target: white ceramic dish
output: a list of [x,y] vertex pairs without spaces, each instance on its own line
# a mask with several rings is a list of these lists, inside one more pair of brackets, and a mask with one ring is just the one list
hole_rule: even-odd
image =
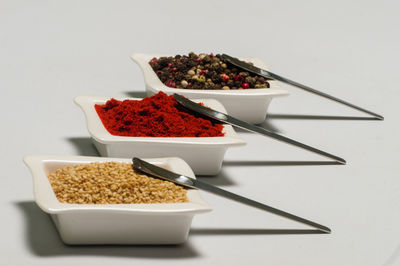
[[[46,174],[59,168],[71,165],[110,161],[129,162],[132,160],[126,159],[74,156],[43,156],[28,156],[23,159],[33,175],[34,196],[37,204],[44,212],[49,213],[55,224],[63,241],[68,244],[178,244],[184,242],[187,238],[193,216],[198,213],[206,212],[211,210],[210,206],[202,199],[198,190],[187,190],[189,202],[183,203],[137,204],[72,204],[62,203],[58,201]],[[181,174],[195,178],[191,168],[180,158],[154,158],[147,161]]]
[[[288,95],[287,91],[277,86],[276,81],[269,81],[270,85],[270,88],[262,89],[256,89],[234,90],[229,91],[223,90],[207,90],[181,89],[171,88],[162,83],[148,62],[154,57],[158,58],[162,56],[167,56],[169,55],[149,54],[134,53],[131,57],[139,66],[142,70],[144,78],[147,94],[150,96],[160,91],[170,94],[177,93],[193,99],[204,98],[215,98],[223,104],[230,115],[250,123],[257,124],[261,123],[265,120],[270,102],[274,97]],[[265,69],[267,69],[266,65],[260,60],[256,58],[250,58],[245,60],[251,62],[256,66]]]
[[[101,156],[108,157],[131,158],[135,156],[140,157],[179,157],[185,160],[191,167],[196,174],[203,175],[215,175],[220,171],[224,155],[228,147],[236,146],[245,144],[244,140],[236,134],[231,125],[224,125],[225,136],[221,137],[134,137],[116,136],[112,135],[106,130],[99,117],[94,107],[95,104],[103,104],[112,97],[98,97],[80,96],[75,98],[75,103],[79,105],[85,114],[89,133]],[[222,112],[226,112],[225,108],[217,101],[213,99],[195,100],[202,103],[209,107]],[[141,100],[137,98],[116,98],[120,100],[129,99]]]

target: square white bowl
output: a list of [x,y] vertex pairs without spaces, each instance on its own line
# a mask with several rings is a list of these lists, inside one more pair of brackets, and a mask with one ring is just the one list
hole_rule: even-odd
[[[171,55],[148,54],[135,53],[131,57],[139,66],[143,73],[147,94],[150,96],[159,92],[162,91],[170,95],[174,93],[177,93],[193,99],[204,98],[211,98],[216,99],[222,103],[230,115],[250,123],[255,124],[261,123],[265,120],[270,102],[274,97],[288,95],[287,91],[279,87],[274,80],[269,81],[270,88],[245,89],[241,90],[204,90],[171,88],[162,83],[148,62],[154,57],[158,58],[162,56],[169,56]],[[260,60],[256,58],[250,58],[245,60],[252,63],[256,66],[265,69],[267,69],[266,65]]]
[[[189,202],[185,203],[126,204],[72,204],[59,202],[48,179],[47,174],[63,167],[79,164],[86,164],[94,162],[106,162],[111,161],[132,163],[130,159],[73,156],[51,156],[39,155],[25,157],[24,161],[31,171],[33,178],[34,195],[36,202],[40,208],[51,216],[63,241],[68,244],[177,244],[182,243],[187,239],[192,219],[195,214],[211,211],[211,207],[202,199],[198,190],[193,189],[187,190],[187,194]],[[194,173],[186,163],[181,158],[153,158],[146,161],[180,174],[195,178]]]
[[[224,125],[223,132],[225,132],[225,136],[217,137],[137,137],[115,136],[109,133],[104,126],[95,109],[95,104],[104,104],[112,97],[101,97],[79,96],[75,98],[75,103],[79,105],[85,114],[88,130],[96,147],[101,155],[106,157],[130,158],[135,157],[180,157],[188,163],[196,174],[203,175],[216,175],[220,171],[225,153],[228,147],[240,145],[244,145],[246,141],[239,137],[231,125]],[[213,99],[194,100],[197,102],[203,102],[205,105],[218,111],[226,113],[226,111],[222,104]],[[115,98],[121,100],[129,99],[134,100],[142,100],[138,98]]]

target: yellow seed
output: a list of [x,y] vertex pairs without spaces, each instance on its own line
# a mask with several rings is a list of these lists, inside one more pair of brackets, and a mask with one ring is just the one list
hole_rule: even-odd
[[185,189],[170,182],[157,179],[138,173],[133,170],[132,164],[115,162],[107,162],[105,163],[93,163],[81,165],[70,166],[58,169],[55,172],[48,174],[48,178],[57,197],[60,202],[80,204],[109,204],[132,203],[169,203],[186,202],[188,201]]

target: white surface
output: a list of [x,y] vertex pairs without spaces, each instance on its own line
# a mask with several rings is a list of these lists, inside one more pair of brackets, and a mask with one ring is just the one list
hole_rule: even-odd
[[[206,265],[325,265],[396,266],[400,264],[400,146],[398,65],[399,61],[399,1],[239,1],[202,1],[192,5],[179,1],[164,1],[160,3],[124,1],[3,1],[0,10],[0,75],[2,127],[2,164],[0,203],[2,214],[1,219],[0,264],[5,265]],[[81,111],[71,101],[77,95],[127,96],[127,92],[144,90],[142,74],[129,57],[134,51],[157,52],[162,51],[169,54],[208,51],[221,52],[244,57],[256,56],[264,61],[275,72],[346,99],[385,116],[385,121],[296,119],[270,118],[265,125],[289,136],[346,158],[349,165],[297,165],[281,161],[318,160],[322,158],[266,138],[248,133],[241,133],[249,145],[228,151],[222,173],[216,178],[201,178],[206,181],[316,221],[331,227],[333,231],[330,235],[308,234],[253,234],[245,229],[304,228],[290,222],[205,193],[202,197],[213,206],[213,212],[194,217],[192,231],[186,245],[174,247],[69,247],[62,244],[49,218],[34,204],[30,173],[23,164],[22,157],[29,154],[71,154],[96,155],[90,142]],[[290,91],[290,96],[278,99],[271,104],[270,111],[276,114],[361,115],[355,111],[287,86],[281,85]],[[234,228],[245,230],[220,231],[213,228]]]
[[[205,90],[185,89],[171,88],[162,83],[148,62],[153,58],[158,58],[162,56],[169,56],[164,54],[150,54],[134,53],[131,57],[139,66],[141,69],[143,74],[147,95],[151,96],[159,92],[160,90],[170,95],[177,93],[193,99],[204,98],[214,98],[221,102],[227,110],[230,115],[247,122],[257,124],[262,123],[265,119],[269,105],[274,97],[283,96],[287,95],[289,93],[278,86],[276,81],[269,81],[270,88],[264,89],[229,90]],[[244,60],[254,63],[255,66],[265,69],[267,69],[266,64],[257,58],[247,58]]]
[[[94,107],[97,104],[104,104],[112,97],[101,97],[79,96],[74,100],[82,109],[86,118],[86,124],[93,141],[99,152],[102,156],[107,157],[127,158],[138,157],[150,158],[155,157],[178,157],[184,159],[191,167],[195,174],[206,175],[215,175],[220,172],[224,156],[227,149],[232,147],[245,145],[245,141],[236,133],[232,126],[228,125],[224,125],[223,131],[225,135],[221,137],[136,137],[116,136],[110,134],[105,128]],[[224,113],[228,113],[221,103],[213,99],[200,99],[194,101],[203,103],[207,106],[215,110]],[[140,100],[137,98],[118,98],[118,100],[130,99],[135,100]]]
[[[57,156],[36,155],[24,157],[24,161],[32,173],[35,202],[44,212],[50,214],[64,243],[70,244],[180,244],[186,241],[193,216],[196,214],[211,211],[211,207],[202,199],[198,190],[187,190],[188,203],[152,204],[69,204],[59,202],[48,179],[47,175],[57,169],[73,165],[112,161],[128,163],[132,163],[131,159],[110,158],[79,156]],[[179,158],[168,157],[170,158],[152,158],[145,160],[179,174],[195,178],[193,173],[188,164]]]

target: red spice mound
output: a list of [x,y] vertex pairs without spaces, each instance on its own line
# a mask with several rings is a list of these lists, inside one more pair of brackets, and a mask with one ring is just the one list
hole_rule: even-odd
[[155,137],[209,137],[224,136],[222,124],[214,123],[211,121],[200,117],[180,106],[172,96],[169,96],[162,92],[157,94],[140,100],[129,100],[119,101],[115,99],[111,99],[103,105],[96,104],[95,108],[103,124],[110,134],[120,136]]

